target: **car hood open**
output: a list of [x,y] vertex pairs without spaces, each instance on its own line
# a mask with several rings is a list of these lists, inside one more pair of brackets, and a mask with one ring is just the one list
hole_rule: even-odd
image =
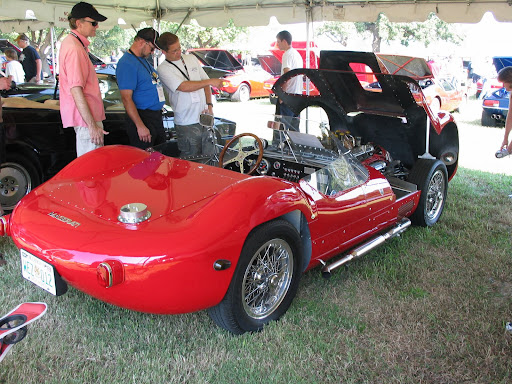
[[216,69],[233,72],[243,69],[243,65],[228,52],[229,51],[218,49],[191,49],[187,52],[196,56],[203,65],[209,66]]
[[512,57],[493,57],[493,63],[496,69],[496,72],[498,72],[502,69],[509,66],[512,66]]
[[[428,115],[436,131],[441,132],[439,117],[430,110],[428,103],[416,79],[432,75],[424,59],[408,60],[404,62],[417,62],[414,66],[415,77],[393,74],[389,74],[392,65],[383,68],[382,60],[374,53],[339,51],[322,51],[320,57],[320,70],[296,69],[288,72],[279,78],[273,88],[278,97],[296,113],[300,113],[306,107],[314,105],[321,106],[328,113],[332,131],[338,129],[343,130],[346,123],[347,115],[361,112],[400,118],[405,120],[425,120]],[[309,80],[319,93],[314,96],[295,95],[285,92],[283,88],[284,84],[293,77],[300,75]],[[377,92],[366,88],[351,67],[353,63],[366,65],[368,73],[374,75],[381,87]],[[413,70],[404,68],[410,64],[398,64],[402,69],[395,68],[394,72],[400,73],[404,71],[408,73]]]

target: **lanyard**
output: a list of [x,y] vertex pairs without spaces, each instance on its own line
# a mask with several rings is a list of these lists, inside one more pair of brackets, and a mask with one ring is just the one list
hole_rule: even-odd
[[[155,70],[150,67],[149,62],[148,64],[146,60],[142,60],[136,55],[134,53],[131,49],[128,49],[129,53],[130,53],[137,58],[137,59],[141,64],[148,72],[152,78],[153,81],[158,82],[158,75]],[[145,62],[146,64],[143,63]]]
[[87,52],[87,48],[79,37],[79,36],[74,33],[75,32],[70,32],[70,34],[74,36],[81,44],[86,52]]
[[181,60],[187,74],[182,71],[176,64],[166,59],[166,61],[176,67],[180,72],[186,79],[186,80],[190,81],[188,74],[188,70],[187,68],[184,60],[182,56],[181,59]]

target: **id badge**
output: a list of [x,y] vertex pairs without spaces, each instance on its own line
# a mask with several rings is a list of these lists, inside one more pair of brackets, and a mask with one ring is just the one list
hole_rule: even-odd
[[159,83],[157,84],[156,84],[159,100],[159,102],[165,102],[165,96],[163,88],[161,84]]
[[199,91],[196,91],[191,93],[191,102],[194,103],[198,103],[200,102],[200,98],[198,93],[197,92]]

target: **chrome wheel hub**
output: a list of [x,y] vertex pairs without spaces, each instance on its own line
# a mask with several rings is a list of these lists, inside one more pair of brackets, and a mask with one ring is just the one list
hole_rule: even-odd
[[9,210],[14,208],[14,207],[19,200],[31,190],[31,181],[29,173],[20,165],[13,163],[4,163],[0,169],[0,203],[4,208]]

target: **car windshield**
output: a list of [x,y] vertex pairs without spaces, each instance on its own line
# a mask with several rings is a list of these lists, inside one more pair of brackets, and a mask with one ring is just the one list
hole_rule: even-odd
[[101,94],[103,101],[104,106],[106,111],[111,110],[115,110],[120,109],[124,110],[124,106],[122,102],[120,93],[115,76],[107,74],[97,74]]

